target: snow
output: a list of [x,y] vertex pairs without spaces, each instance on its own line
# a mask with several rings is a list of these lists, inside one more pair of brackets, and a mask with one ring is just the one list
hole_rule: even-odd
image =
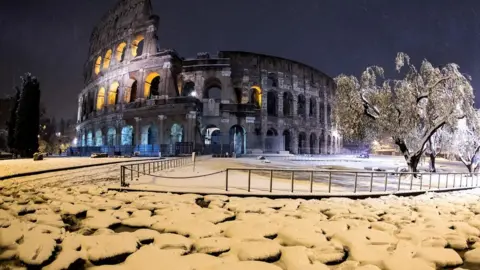
[[50,157],[46,157],[41,161],[33,161],[33,159],[22,159],[2,160],[0,163],[0,177],[5,176],[22,173],[47,170],[51,169],[64,168],[75,166],[89,165],[96,164],[107,164],[113,162],[142,160],[142,158],[100,158],[78,157],[58,158]]
[[[429,193],[414,197],[387,196],[373,199],[355,200],[336,198],[318,200],[251,198],[216,195],[203,196],[195,194],[176,195],[167,193],[131,192],[127,193],[108,191],[105,185],[112,181],[104,178],[103,169],[89,169],[76,173],[53,173],[47,175],[0,181],[0,267],[14,263],[20,266],[43,266],[47,269],[85,268],[90,269],[157,269],[160,265],[166,269],[210,270],[259,269],[283,270],[302,269],[338,270],[371,269],[410,269],[427,270],[445,267],[471,269],[480,268],[480,201],[480,190],[433,194]],[[87,182],[66,183],[65,180],[87,172],[93,174]],[[115,171],[106,175],[118,182],[118,165]]]

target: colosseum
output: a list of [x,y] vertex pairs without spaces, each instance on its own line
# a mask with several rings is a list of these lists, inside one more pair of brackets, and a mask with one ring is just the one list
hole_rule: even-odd
[[225,154],[234,155],[267,153],[294,154],[336,154],[342,146],[342,138],[336,131],[330,116],[332,96],[335,90],[334,80],[317,69],[295,61],[273,56],[240,51],[221,51],[216,54],[199,53],[193,58],[183,58],[176,51],[159,47],[157,33],[159,18],[154,14],[150,0],[121,0],[102,19],[92,32],[90,40],[89,56],[84,67],[84,87],[78,98],[77,149],[85,155],[95,152],[130,154],[134,153],[146,156],[186,154],[195,151],[206,154]]

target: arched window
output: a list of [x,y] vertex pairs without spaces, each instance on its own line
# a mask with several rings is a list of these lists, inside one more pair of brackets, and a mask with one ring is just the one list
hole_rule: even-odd
[[284,117],[292,117],[293,115],[293,95],[289,92],[284,92],[283,97],[283,113]]
[[98,75],[100,71],[102,61],[102,57],[100,56],[99,56],[96,61],[95,63],[94,70],[95,74],[97,74]]
[[96,106],[97,110],[101,110],[103,108],[105,101],[105,88],[103,87],[101,87],[98,92],[97,95],[97,102]]
[[159,90],[160,76],[158,73],[154,72],[152,72],[146,77],[144,91],[144,97],[147,98],[151,98],[151,96],[158,96],[159,94]]
[[301,94],[298,96],[297,111],[298,116],[304,117],[306,116],[305,103],[306,103],[305,96],[302,94]]
[[277,96],[275,92],[271,91],[270,90],[267,94],[267,114],[270,116],[277,116]]
[[182,91],[182,96],[196,96],[195,88],[195,84],[193,82],[189,81],[186,81],[184,85]]
[[274,73],[269,73],[267,77],[267,85],[270,87],[278,87],[278,79],[276,74]]
[[124,102],[127,103],[134,102],[137,98],[137,82],[135,79],[131,78],[128,83],[127,85],[130,84],[130,87],[126,89],[124,96]]
[[143,54],[144,38],[142,35],[138,35],[132,42],[131,49],[132,55],[133,57],[140,56]]
[[119,83],[117,82],[115,82],[111,84],[108,94],[108,105],[113,105],[118,103],[118,93]]
[[253,86],[251,89],[251,95],[250,102],[256,106],[256,107],[260,108],[262,103],[262,92],[261,88],[257,86]]
[[117,47],[115,56],[118,63],[123,62],[125,55],[126,44],[127,45],[124,41],[117,46]]
[[316,102],[315,98],[311,97],[313,98],[310,98],[309,112],[309,116],[311,117],[315,117],[316,115],[317,102]]
[[103,64],[103,69],[107,69],[109,67],[112,55],[112,50],[110,49],[106,52],[105,57]]
[[220,100],[221,100],[222,96],[222,86],[220,81],[216,78],[210,78],[205,81],[204,86],[204,91],[203,98],[209,99]]

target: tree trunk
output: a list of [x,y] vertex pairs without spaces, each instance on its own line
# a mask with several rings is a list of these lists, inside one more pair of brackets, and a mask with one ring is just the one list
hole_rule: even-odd
[[418,168],[418,164],[419,164],[421,159],[421,155],[411,155],[413,156],[409,156],[407,160],[406,159],[407,163],[410,172],[413,172],[413,177],[417,177]]
[[471,163],[467,164],[465,164],[469,173],[470,177],[471,176],[474,168],[473,169],[473,164]]
[[436,154],[432,152],[431,151],[429,155],[430,159],[430,172],[436,172],[436,167],[435,163],[436,159]]

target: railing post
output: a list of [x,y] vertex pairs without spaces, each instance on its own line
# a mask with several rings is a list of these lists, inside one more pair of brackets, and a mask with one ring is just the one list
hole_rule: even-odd
[[461,173],[460,176],[460,187],[462,187],[463,177],[463,173]]
[[310,193],[313,193],[313,171],[311,171],[310,174]]
[[384,191],[386,192],[387,191],[388,179],[388,174],[389,173],[385,172],[385,181],[384,179],[385,183],[385,186]]
[[226,171],[225,186],[225,191],[228,191],[228,186],[229,182],[228,184],[229,178],[228,180],[229,174],[229,170],[227,167]]
[[329,180],[328,193],[331,193],[331,189],[332,179],[332,173],[330,170],[329,175]]
[[456,175],[454,172],[453,176],[454,174],[453,184],[453,188],[455,188],[456,184]]
[[294,177],[295,173],[293,170],[291,173],[291,191],[293,194],[294,190]]
[[[410,183],[410,190],[414,189],[413,188],[413,181],[414,175],[412,175]],[[421,174],[419,173],[416,174],[419,175],[421,178]]]
[[474,181],[477,183],[475,184],[478,188],[478,172],[476,173],[475,174],[476,178],[475,176],[476,180]]
[[421,175],[420,180],[420,190],[422,190],[423,182],[423,175]]
[[401,177],[402,173],[400,171],[398,179],[398,191],[400,191],[401,187]]
[[120,182],[122,188],[124,185],[124,170],[122,165],[121,168]]
[[432,173],[430,173],[429,180],[429,185],[428,189],[430,190],[431,189],[432,177]]
[[449,173],[446,173],[446,181],[445,188],[449,188],[448,187]]
[[131,175],[130,173],[131,179],[132,182],[133,180],[133,165],[131,165],[130,167]]
[[269,190],[270,188],[270,193],[272,193],[273,185],[273,170],[270,170],[270,185]]
[[441,175],[439,173],[438,183],[438,185],[437,189],[440,189],[441,181]]
[[358,172],[355,172],[354,187],[354,193],[356,193],[357,189],[358,174]]
[[249,169],[248,172],[248,192],[250,192],[251,186],[251,169]]
[[151,172],[151,163],[148,163],[148,174],[152,173]]
[[373,174],[374,174],[372,170],[371,174],[370,183],[370,192],[374,191],[373,190]]

